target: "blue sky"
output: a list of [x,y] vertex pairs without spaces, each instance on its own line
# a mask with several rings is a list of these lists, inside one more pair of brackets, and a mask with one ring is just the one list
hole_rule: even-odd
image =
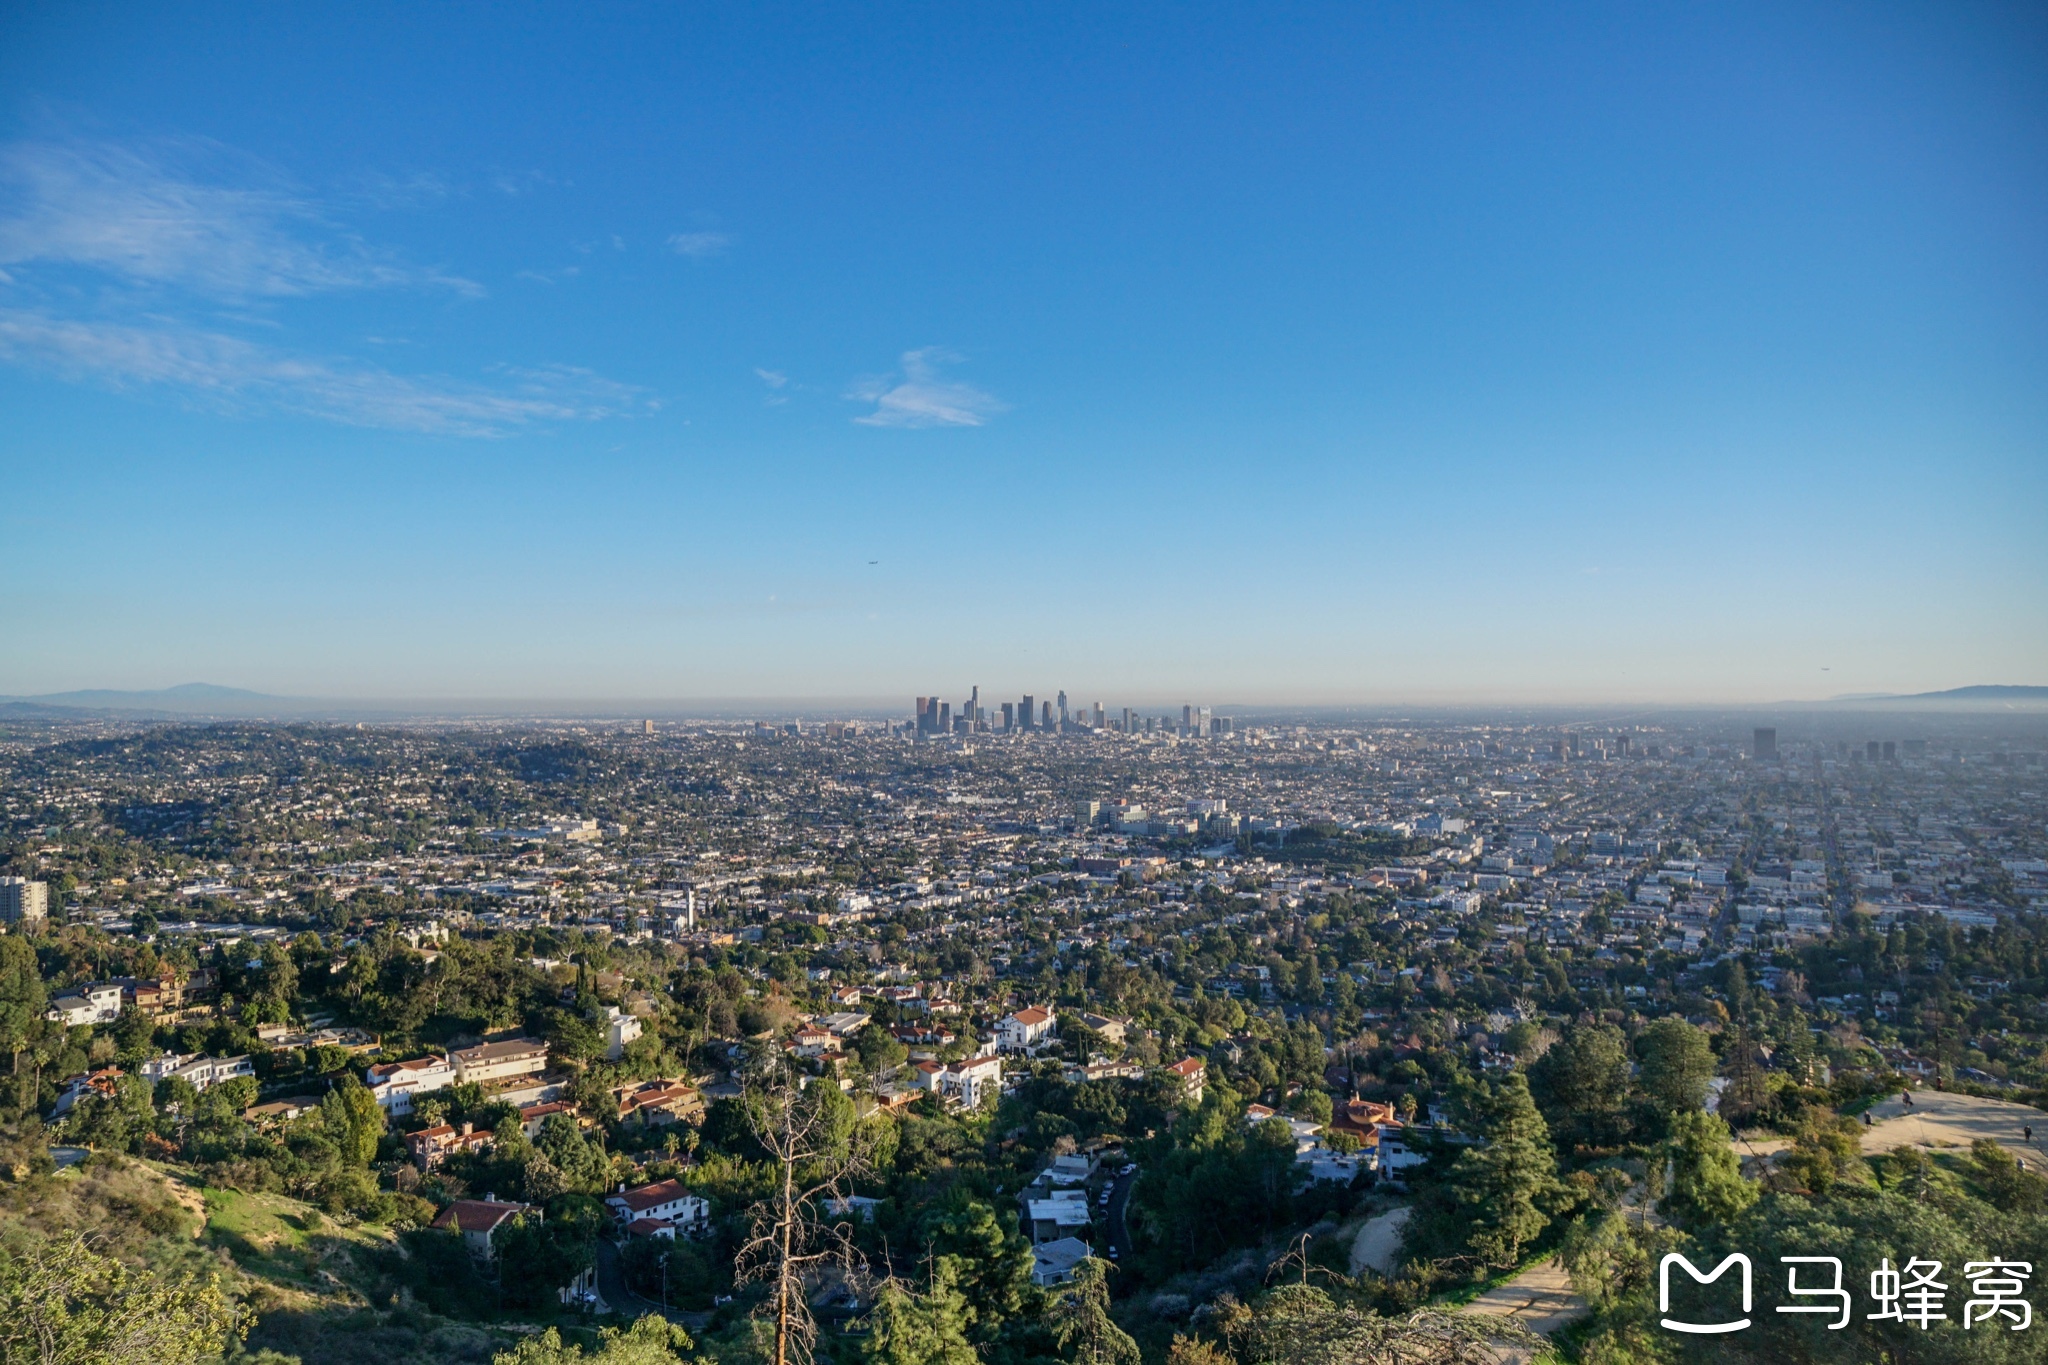
[[2026,6],[1057,7],[141,6],[11,6],[0,19],[0,623],[0,693],[210,681],[307,696],[596,698],[1068,692],[1108,700],[1756,700],[2048,679],[2048,20]]

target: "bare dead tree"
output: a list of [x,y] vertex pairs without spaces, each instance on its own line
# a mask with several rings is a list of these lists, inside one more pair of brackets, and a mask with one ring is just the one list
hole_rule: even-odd
[[783,1073],[746,1098],[751,1130],[777,1169],[775,1192],[754,1206],[750,1236],[736,1257],[741,1280],[767,1283],[771,1290],[763,1307],[774,1323],[774,1365],[811,1365],[818,1330],[805,1291],[808,1274],[835,1263],[851,1273],[858,1267],[858,1255],[845,1224],[828,1221],[826,1204],[847,1197],[850,1179],[866,1168],[864,1144],[857,1125],[842,1143],[831,1130],[834,1114],[822,1097],[823,1080],[809,1094]]

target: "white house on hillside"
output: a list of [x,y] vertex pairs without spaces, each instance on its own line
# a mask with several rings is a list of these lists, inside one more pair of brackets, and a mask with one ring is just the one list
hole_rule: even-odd
[[1006,1016],[996,1022],[994,1029],[996,1046],[1000,1052],[1028,1052],[1048,1041],[1056,1039],[1056,1021],[1049,1011],[1036,1007],[1029,1007]]
[[419,1059],[371,1066],[365,1071],[365,1081],[379,1105],[394,1117],[411,1114],[414,1096],[446,1088],[456,1083],[457,1070],[447,1057],[430,1055]]

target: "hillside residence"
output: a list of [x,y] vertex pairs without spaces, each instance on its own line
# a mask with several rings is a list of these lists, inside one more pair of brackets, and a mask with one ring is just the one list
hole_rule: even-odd
[[98,983],[80,985],[50,996],[45,1018],[62,1024],[67,1028],[114,1022],[119,1017],[122,1003],[122,987],[117,983]]
[[224,1081],[243,1077],[254,1078],[254,1068],[249,1056],[218,1058],[194,1054],[181,1055],[168,1052],[144,1062],[139,1069],[141,1076],[153,1085],[167,1079],[181,1079],[192,1085],[196,1091],[202,1092]]
[[1198,1058],[1188,1058],[1163,1069],[1165,1073],[1178,1078],[1190,1100],[1198,1103],[1202,1099],[1206,1082],[1206,1064]]
[[930,1061],[917,1063],[916,1071],[923,1079],[924,1087],[967,1109],[978,1108],[999,1092],[1001,1083],[1001,1060],[989,1055],[943,1065]]
[[539,1209],[527,1204],[499,1202],[488,1198],[483,1200],[456,1200],[432,1221],[433,1228],[459,1232],[466,1246],[473,1256],[486,1261],[494,1259],[493,1237],[516,1218],[529,1217],[539,1221],[544,1215]]
[[486,1083],[542,1073],[547,1068],[547,1043],[522,1037],[487,1043],[453,1052],[450,1059],[455,1067],[457,1084]]
[[415,1096],[443,1089],[457,1083],[458,1072],[448,1058],[431,1055],[417,1059],[371,1066],[365,1070],[365,1081],[379,1105],[394,1117],[411,1114]]
[[607,1035],[606,1060],[616,1061],[621,1058],[627,1045],[642,1036],[643,1028],[641,1020],[615,1006],[607,1006],[605,1024]]
[[1053,1015],[1047,1010],[1036,1007],[1027,1007],[998,1020],[994,1026],[995,1042],[999,1051],[1017,1053],[1029,1052],[1056,1038],[1056,1025]]
[[1050,1287],[1071,1282],[1080,1262],[1093,1255],[1091,1244],[1078,1238],[1069,1236],[1033,1247],[1032,1282],[1041,1287]]
[[1087,1228],[1091,1220],[1087,1191],[1083,1189],[1054,1190],[1042,1198],[1025,1199],[1025,1223],[1034,1247],[1074,1236],[1078,1230]]
[[[710,1207],[707,1200],[691,1193],[681,1182],[672,1178],[632,1188],[620,1187],[618,1191],[605,1197],[604,1203],[618,1220],[622,1230],[638,1230],[636,1235],[674,1236],[677,1231],[689,1236],[708,1225]],[[650,1221],[665,1226],[667,1230],[641,1228]]]

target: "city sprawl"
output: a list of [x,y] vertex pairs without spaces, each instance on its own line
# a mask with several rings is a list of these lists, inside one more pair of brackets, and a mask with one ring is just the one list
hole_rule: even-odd
[[2030,1278],[2047,1253],[2048,990],[2048,733],[2039,711],[1818,708],[1787,714],[1290,716],[1195,704],[1163,711],[1032,697],[989,703],[921,697],[896,718],[197,724],[49,710],[5,721],[0,1027],[8,1039],[0,1230],[42,1276],[115,1290],[169,1333],[227,1333],[230,1359],[484,1361],[576,1341],[715,1359],[1208,1365],[1293,1358],[1276,1342],[1329,1340],[1349,1359],[1818,1360],[2042,1360]]

